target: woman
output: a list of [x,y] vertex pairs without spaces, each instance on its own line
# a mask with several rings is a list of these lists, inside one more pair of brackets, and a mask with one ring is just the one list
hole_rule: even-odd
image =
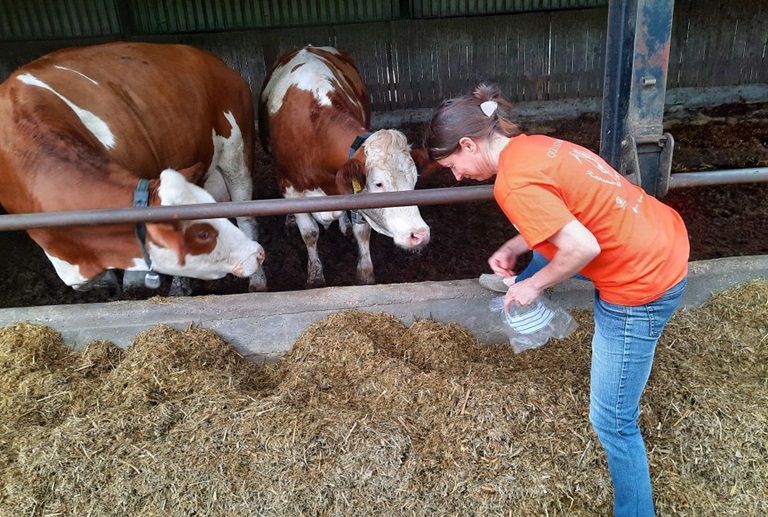
[[686,282],[689,247],[686,229],[680,215],[625,179],[593,152],[572,143],[542,135],[524,135],[509,117],[511,104],[502,98],[497,88],[480,85],[473,94],[445,101],[435,112],[425,142],[431,158],[451,169],[456,179],[486,180],[496,175],[494,195],[497,202],[519,233],[490,256],[489,263],[495,274],[512,277],[517,257],[531,249],[547,260],[536,260],[509,288],[504,302],[527,305],[540,296],[545,289],[579,273],[595,284],[594,312],[595,330],[592,342],[590,420],[605,450],[614,488],[614,515],[648,516],[654,514],[651,485],[644,444],[638,424],[639,401],[650,374],[656,344],[666,323],[679,304]]

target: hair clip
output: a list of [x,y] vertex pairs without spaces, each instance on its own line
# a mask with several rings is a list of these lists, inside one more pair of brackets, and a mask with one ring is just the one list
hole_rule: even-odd
[[480,104],[480,108],[487,117],[492,117],[495,112],[498,106],[498,102],[491,100],[487,100]]

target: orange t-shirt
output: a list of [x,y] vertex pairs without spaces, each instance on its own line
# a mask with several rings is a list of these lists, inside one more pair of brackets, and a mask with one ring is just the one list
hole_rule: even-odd
[[580,272],[593,281],[603,300],[612,303],[634,306],[652,302],[687,275],[689,243],[685,225],[678,213],[625,179],[596,154],[576,144],[541,135],[521,135],[513,138],[501,152],[494,190],[495,199],[508,218],[523,236],[528,246],[551,260],[557,248],[547,240],[575,218],[596,237],[602,252]]

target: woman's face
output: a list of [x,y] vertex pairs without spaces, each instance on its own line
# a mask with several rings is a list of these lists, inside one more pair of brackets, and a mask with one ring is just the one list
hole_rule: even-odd
[[487,146],[481,143],[465,137],[460,140],[458,149],[448,156],[436,161],[445,167],[450,168],[457,181],[467,178],[478,181],[486,180],[494,176],[497,172],[495,167],[491,163],[487,154]]

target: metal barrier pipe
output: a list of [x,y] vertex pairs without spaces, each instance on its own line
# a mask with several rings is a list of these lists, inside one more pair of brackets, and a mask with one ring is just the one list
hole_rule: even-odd
[[417,205],[435,205],[493,200],[493,185],[480,186],[455,187],[384,193],[377,193],[292,199],[274,199],[239,202],[229,202],[141,208],[108,209],[0,215],[0,231],[21,230],[33,228],[132,223],[219,218],[231,218],[239,216],[265,216],[315,212]]
[[[0,215],[0,231],[25,230],[35,228],[134,223],[139,222],[153,222],[245,216],[268,216],[301,213],[414,205],[432,205],[487,201],[493,199],[493,187],[489,185],[428,189],[412,191],[293,199],[277,199],[175,206],[139,208],[109,209]],[[689,187],[743,183],[768,182],[768,167],[761,168],[733,169],[671,174],[669,189]]]
[[768,182],[768,167],[759,168],[729,169],[698,172],[678,173],[670,175],[669,189],[677,188],[741,183]]

